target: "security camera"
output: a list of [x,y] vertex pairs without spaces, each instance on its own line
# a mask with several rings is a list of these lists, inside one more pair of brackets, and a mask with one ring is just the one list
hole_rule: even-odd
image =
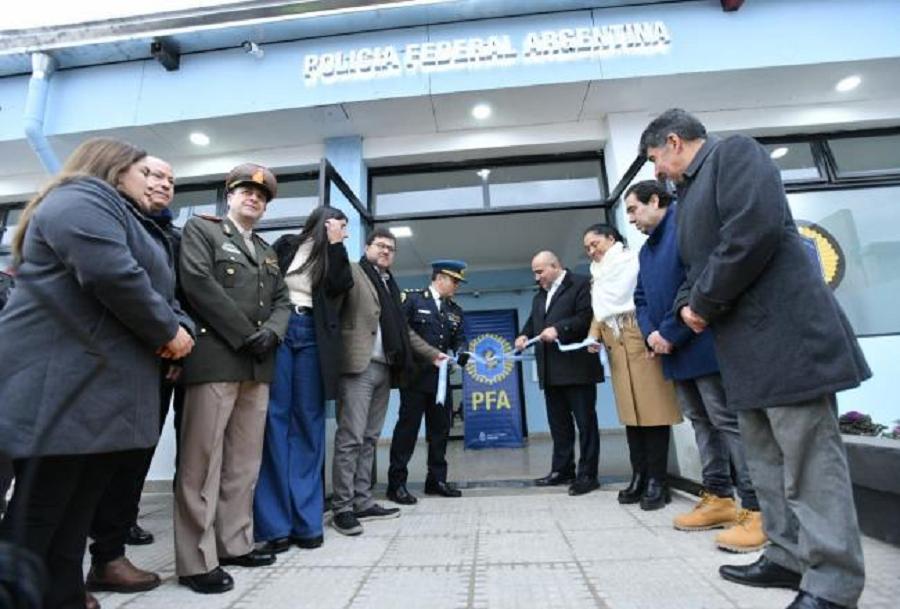
[[257,59],[263,58],[264,54],[264,50],[257,43],[248,40],[243,42],[241,46],[247,54],[252,56]]

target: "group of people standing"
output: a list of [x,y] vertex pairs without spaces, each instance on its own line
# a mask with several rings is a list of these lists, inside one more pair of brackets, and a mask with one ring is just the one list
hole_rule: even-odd
[[[392,387],[402,387],[400,416],[392,443],[387,499],[405,506],[417,501],[407,487],[407,467],[423,415],[429,441],[427,494],[458,498],[462,493],[448,481],[445,451],[450,415],[437,394],[438,368],[465,362],[462,309],[451,299],[464,277],[464,262],[435,261],[430,287],[403,297],[391,272],[398,242],[388,230],[371,231],[360,261],[350,262],[345,246],[347,217],[333,207],[316,208],[299,234],[283,236],[271,247],[253,231],[278,189],[275,175],[262,165],[240,164],[225,177],[227,215],[192,217],[180,232],[168,210],[174,183],[171,166],[122,141],[93,138],[75,150],[61,172],[26,207],[13,242],[18,283],[0,317],[0,445],[12,456],[17,484],[0,536],[23,540],[47,570],[43,603],[48,609],[100,606],[85,588],[80,565],[89,534],[94,540],[88,589],[128,591],[153,589],[160,578],[129,563],[124,543],[149,541],[137,523],[137,501],[174,390],[178,449],[175,489],[175,551],[178,582],[200,593],[223,593],[235,585],[223,566],[264,567],[293,545],[310,550],[323,545],[325,400],[336,399],[337,428],[334,445],[332,527],[343,535],[360,535],[367,520],[397,518],[400,510],[378,504],[372,494],[373,459]],[[596,384],[605,378],[597,351],[602,343],[608,354],[618,413],[626,432],[633,474],[617,501],[659,510],[670,500],[666,476],[670,427],[686,416],[693,425],[702,463],[704,493],[694,509],[673,519],[681,531],[727,527],[715,540],[723,550],[766,550],[754,564],[720,568],[722,577],[746,585],[800,589],[790,609],[854,607],[864,584],[863,563],[846,461],[836,421],[834,392],[856,386],[870,374],[849,324],[799,240],[776,167],[752,138],[712,138],[695,116],[671,109],[649,124],[639,144],[660,177],[677,184],[677,203],[660,181],[634,183],[625,195],[627,218],[649,238],[636,254],[613,227],[595,224],[582,233],[591,276],[567,271],[553,252],[538,252],[531,264],[539,289],[515,347],[520,351],[537,336],[536,360],[553,442],[551,472],[536,485],[569,485],[569,495],[581,495],[599,488]],[[590,337],[588,349],[559,349]]]
[[[692,511],[674,517],[674,528],[687,531],[727,528],[714,539],[721,549],[741,553],[766,548],[759,559],[748,565],[723,565],[718,572],[727,580],[748,586],[789,588],[800,591],[788,609],[854,608],[864,585],[863,558],[847,463],[838,427],[835,392],[857,386],[871,374],[848,321],[801,240],[790,211],[778,169],[762,146],[747,136],[710,137],[700,120],[681,109],[670,109],[651,122],[641,136],[640,153],[654,164],[657,179],[635,183],[625,193],[627,219],[648,238],[636,254],[615,228],[598,224],[585,229],[582,242],[591,261],[589,278],[564,269],[553,252],[540,252],[531,263],[539,289],[516,346],[521,349],[538,336],[536,357],[553,439],[552,470],[537,485],[569,484],[569,495],[579,495],[597,488],[597,422],[594,402],[600,344],[607,350],[619,420],[625,427],[633,474],[629,485],[617,494],[620,504],[638,503],[643,510],[661,509],[670,500],[666,477],[670,427],[686,416],[693,426],[702,466],[703,493]],[[574,426],[578,427],[580,454],[577,471],[574,462]],[[583,341],[590,338],[588,350],[563,350],[559,347]]]

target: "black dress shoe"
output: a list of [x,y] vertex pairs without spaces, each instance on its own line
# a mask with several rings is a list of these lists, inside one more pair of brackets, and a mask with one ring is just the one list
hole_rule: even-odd
[[425,495],[438,495],[440,496],[454,498],[463,496],[462,495],[461,491],[446,482],[434,482],[432,483],[426,482],[425,489]]
[[815,596],[801,590],[797,596],[787,609],[847,609],[845,606],[837,604]]
[[597,489],[601,486],[599,482],[596,478],[582,478],[577,480],[568,488],[568,494],[572,496],[576,496],[585,494]]
[[565,485],[572,484],[575,480],[575,476],[571,474],[565,474],[558,472],[552,472],[546,476],[534,480],[534,485],[539,487]]
[[639,502],[646,486],[647,478],[643,472],[634,472],[629,486],[619,492],[617,498],[619,504],[633,504]]
[[412,505],[417,503],[417,498],[409,492],[405,485],[402,485],[395,488],[389,488],[386,493],[387,499],[395,503],[403,505]]
[[180,576],[178,579],[179,584],[184,585],[199,593],[206,594],[224,593],[234,588],[234,583],[233,578],[225,571],[219,567],[207,573],[188,576]]
[[657,510],[662,508],[671,501],[671,496],[667,485],[662,480],[654,478],[648,478],[644,491],[640,499],[640,506],[642,510],[648,511]]
[[148,545],[154,543],[154,538],[153,534],[147,531],[138,525],[136,524],[129,528],[126,535],[125,544],[128,545]]
[[314,549],[322,546],[324,541],[323,535],[318,535],[318,536],[307,538],[290,537],[290,542],[295,544],[302,549]]
[[256,549],[246,554],[233,557],[219,557],[220,564],[228,566],[231,565],[251,568],[268,566],[272,564],[277,560],[273,553]]
[[291,540],[289,537],[282,537],[263,542],[257,549],[266,553],[277,554],[285,552],[290,548]]
[[769,560],[765,556],[761,556],[756,562],[746,565],[724,565],[719,568],[719,575],[729,581],[736,583],[750,586],[767,588],[771,587],[778,588],[799,589],[801,574],[795,572],[785,568]]

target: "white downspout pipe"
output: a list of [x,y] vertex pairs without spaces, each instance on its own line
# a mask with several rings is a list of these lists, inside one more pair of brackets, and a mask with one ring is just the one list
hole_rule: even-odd
[[49,91],[49,82],[57,66],[55,59],[47,53],[36,52],[32,54],[32,74],[29,84],[24,115],[24,131],[29,144],[36,154],[46,171],[52,175],[57,173],[60,168],[60,163],[49,142],[44,132],[44,123],[46,104]]

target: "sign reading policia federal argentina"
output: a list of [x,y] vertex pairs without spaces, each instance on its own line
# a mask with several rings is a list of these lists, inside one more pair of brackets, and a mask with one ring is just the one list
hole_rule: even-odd
[[466,336],[469,340],[468,350],[473,353],[464,369],[463,378],[463,395],[465,438],[465,448],[519,447],[523,445],[523,427],[521,415],[520,372],[517,362],[503,355],[513,351],[513,344],[517,329],[515,310],[467,312],[464,319]]
[[835,237],[820,225],[808,221],[796,220],[798,230],[807,248],[814,265],[820,269],[827,284],[833,291],[839,286],[844,277],[846,270],[846,263],[844,253],[839,243]]

